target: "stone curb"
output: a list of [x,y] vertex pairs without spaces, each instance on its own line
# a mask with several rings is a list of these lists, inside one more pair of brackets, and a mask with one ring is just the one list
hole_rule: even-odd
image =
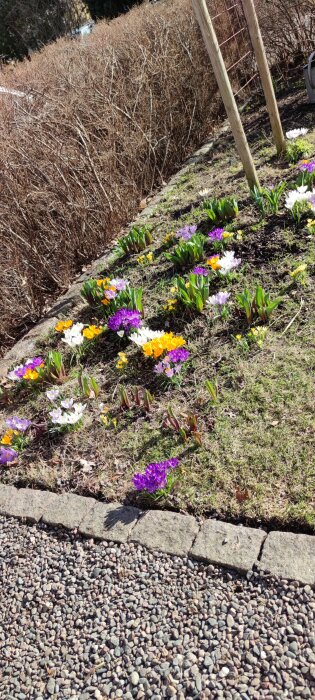
[[91,498],[70,493],[64,494],[57,494],[46,491],[15,487],[0,483],[0,515],[11,516],[35,523],[42,522],[52,526],[75,530],[82,535],[97,539],[121,543],[135,542],[149,549],[177,556],[185,556],[246,573],[254,569],[304,584],[315,585],[315,540],[314,536],[276,531],[268,533],[264,530],[207,519],[201,524],[195,517],[168,511],[154,510],[143,512],[136,508],[115,503],[103,503]]

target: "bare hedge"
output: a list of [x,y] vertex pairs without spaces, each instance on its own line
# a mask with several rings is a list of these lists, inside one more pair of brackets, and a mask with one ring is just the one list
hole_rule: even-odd
[[110,240],[114,238],[135,213],[142,198],[178,168],[184,157],[206,138],[222,107],[201,37],[192,12],[190,0],[161,1],[153,5],[144,4],[110,23],[100,22],[91,36],[84,41],[60,40],[18,66],[12,74],[8,70],[2,74],[2,82],[29,93],[33,99],[2,99],[0,119],[0,235],[1,247],[0,346],[7,347],[30,321],[37,319],[47,302],[65,287],[84,263],[101,254]]

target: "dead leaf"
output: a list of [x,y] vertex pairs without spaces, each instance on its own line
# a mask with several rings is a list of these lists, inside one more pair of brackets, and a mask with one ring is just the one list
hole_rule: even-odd
[[248,490],[246,489],[242,490],[238,488],[237,488],[235,492],[235,496],[238,502],[241,503],[249,499],[250,495]]

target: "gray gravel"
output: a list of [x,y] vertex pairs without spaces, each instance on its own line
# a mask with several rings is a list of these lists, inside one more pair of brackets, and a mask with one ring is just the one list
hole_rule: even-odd
[[255,574],[246,578],[209,566],[161,554],[153,554],[137,545],[112,545],[105,542],[97,543],[41,526],[22,525],[16,520],[0,518],[0,700],[57,699],[87,700],[91,699],[173,698],[180,700],[197,698],[254,699],[311,698],[315,688],[315,602],[311,588],[260,577]]

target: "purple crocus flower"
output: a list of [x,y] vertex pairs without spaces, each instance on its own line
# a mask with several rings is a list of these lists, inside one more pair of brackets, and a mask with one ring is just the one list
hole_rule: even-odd
[[109,318],[108,324],[108,328],[116,332],[120,330],[128,331],[134,328],[139,328],[142,320],[140,312],[136,310],[132,310],[127,308],[123,308],[118,310],[115,314]]
[[111,300],[115,298],[117,294],[117,292],[109,289],[105,291],[105,298],[109,300]]
[[215,228],[210,232],[208,233],[208,237],[213,241],[221,241],[223,237],[224,229],[222,228]]
[[14,416],[6,420],[6,424],[10,429],[19,431],[20,432],[24,432],[30,427],[31,423],[28,419],[20,418],[18,416]]
[[197,266],[193,269],[192,274],[203,276],[208,276],[210,271],[205,268],[200,266]]
[[186,225],[180,229],[175,233],[176,237],[186,241],[191,239],[194,234],[195,234],[197,230],[197,226],[195,225]]
[[12,448],[10,447],[2,447],[4,446],[0,447],[0,465],[6,465],[14,461],[18,458],[18,452]]
[[209,304],[213,305],[222,306],[226,304],[230,296],[230,293],[226,292],[218,292],[218,293],[209,297],[208,302]]
[[156,491],[165,487],[167,483],[167,477],[170,470],[176,468],[180,461],[176,458],[171,458],[173,459],[166,460],[159,463],[152,463],[147,466],[144,473],[136,473],[133,478],[133,486],[139,491],[145,490],[152,494]]
[[187,360],[190,354],[189,351],[184,348],[176,348],[168,353],[162,361],[156,364],[154,368],[154,372],[159,375],[164,373],[168,378],[172,378],[175,374],[179,374],[182,368],[182,364]]
[[17,377],[22,379],[24,376],[27,370],[33,370],[40,366],[44,361],[42,357],[38,356],[27,360],[25,364],[20,366],[14,370],[13,371]]
[[310,162],[305,162],[300,165],[299,168],[300,171],[305,171],[312,174],[315,169],[315,161],[308,161]]
[[115,287],[116,287],[117,291],[124,291],[126,288],[128,284],[128,280],[126,280],[122,278],[115,278],[110,280],[110,284]]
[[186,361],[190,355],[189,351],[185,348],[181,347],[170,351],[167,355],[165,359],[166,359],[171,362],[176,363],[181,362],[181,363]]
[[44,359],[42,357],[38,356],[33,358],[29,361],[27,362],[28,368],[33,370],[37,367],[44,363]]

